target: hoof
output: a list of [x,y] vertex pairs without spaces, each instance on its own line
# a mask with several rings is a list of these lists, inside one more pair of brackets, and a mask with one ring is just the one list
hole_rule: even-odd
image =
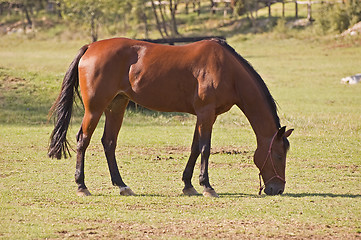
[[120,195],[127,196],[135,196],[136,194],[128,187],[120,187]]
[[183,194],[188,196],[192,196],[199,195],[199,193],[193,188],[195,187],[190,187],[192,188],[184,188],[183,190]]
[[203,195],[206,197],[213,197],[217,198],[219,197],[217,193],[212,189],[206,189],[203,191]]
[[79,196],[91,196],[91,194],[88,189],[78,189],[76,193],[78,197]]

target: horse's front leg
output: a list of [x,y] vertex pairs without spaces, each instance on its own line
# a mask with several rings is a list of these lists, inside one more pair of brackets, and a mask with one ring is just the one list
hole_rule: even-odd
[[197,115],[197,123],[199,135],[199,150],[201,154],[201,164],[199,180],[200,181],[200,185],[204,187],[203,195],[209,197],[218,197],[218,195],[210,184],[209,182],[208,167],[210,153],[211,143],[211,138],[212,128],[214,123],[216,119],[216,116],[212,110],[213,109],[203,109],[205,110]]

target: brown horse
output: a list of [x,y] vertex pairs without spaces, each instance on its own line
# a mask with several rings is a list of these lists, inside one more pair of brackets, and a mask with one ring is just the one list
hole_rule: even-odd
[[92,135],[102,114],[106,116],[104,132],[102,141],[113,185],[119,186],[121,195],[134,195],[133,191],[123,182],[119,172],[115,157],[117,139],[127,104],[131,100],[150,109],[168,112],[186,112],[197,116],[190,156],[183,174],[184,187],[183,193],[187,195],[198,194],[192,185],[191,180],[197,158],[201,154],[201,164],[199,182],[204,188],[203,195],[217,197],[217,194],[209,183],[208,164],[210,153],[212,127],[218,115],[228,111],[233,105],[237,105],[246,115],[256,135],[257,141],[257,149],[254,155],[254,161],[259,170],[265,184],[265,193],[271,195],[280,194],[284,191],[286,155],[289,145],[287,138],[293,130],[285,131],[285,127],[281,128],[275,102],[263,80],[247,61],[238,54],[225,41],[217,39],[206,40],[182,46],[168,46],[122,38],[116,38],[96,42],[82,47],[80,51],[71,64],[64,78],[60,95],[51,109],[56,115],[55,127],[51,135],[51,141],[48,155],[53,158],[67,157],[69,153],[66,135],[70,120],[75,92],[79,97],[78,86],[79,84],[85,112],[77,138],[77,155],[75,180],[78,185],[78,195],[91,195],[84,182],[84,156]]

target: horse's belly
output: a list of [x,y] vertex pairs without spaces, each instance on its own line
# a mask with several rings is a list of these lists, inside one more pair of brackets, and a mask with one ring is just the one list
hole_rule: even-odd
[[161,86],[151,86],[139,88],[134,86],[125,93],[130,99],[138,104],[150,109],[158,111],[169,112],[185,112],[194,114],[194,110],[192,100],[194,98],[192,93],[188,92],[188,94],[183,92],[178,89],[165,84]]

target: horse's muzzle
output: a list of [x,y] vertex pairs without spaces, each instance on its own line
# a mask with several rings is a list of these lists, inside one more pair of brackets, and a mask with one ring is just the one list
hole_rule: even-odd
[[264,192],[268,195],[279,195],[283,193],[285,188],[285,184],[280,182],[273,182],[275,183],[270,183],[266,185]]

